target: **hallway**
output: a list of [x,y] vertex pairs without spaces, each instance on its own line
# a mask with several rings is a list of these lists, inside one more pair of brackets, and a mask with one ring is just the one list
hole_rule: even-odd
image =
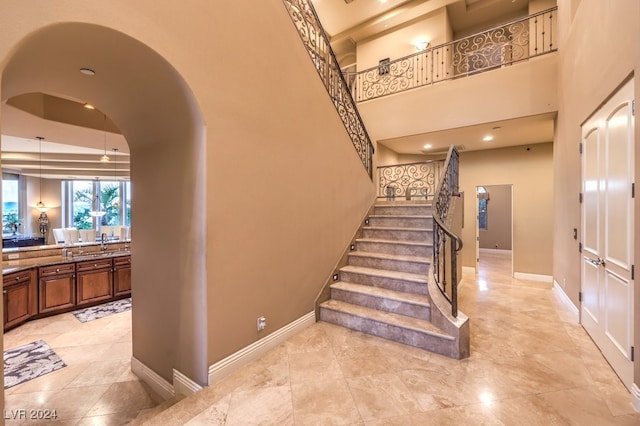
[[[465,274],[460,296],[461,309],[471,317],[472,354],[469,359],[458,361],[325,323],[317,323],[215,385],[179,402],[155,417],[146,417],[150,425],[343,424],[359,425],[460,424],[514,425],[566,424],[585,425],[640,425],[640,414],[633,411],[629,394],[580,326],[572,322],[571,315],[546,284],[511,279],[509,260],[497,256],[483,256],[479,275]],[[123,313],[79,326],[69,313],[25,325],[5,334],[5,349],[40,337],[48,342],[70,366],[5,391],[5,409],[32,408],[58,408],[59,424],[80,425],[88,424],[105,425],[125,424],[155,405],[141,384],[128,368],[131,354],[130,313]],[[156,414],[152,408],[146,415]]]

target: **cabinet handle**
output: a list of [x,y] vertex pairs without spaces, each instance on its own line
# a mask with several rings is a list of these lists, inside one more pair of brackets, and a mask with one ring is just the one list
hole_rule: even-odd
[[18,276],[14,279],[17,281],[19,281],[21,277]]
[[97,264],[93,264],[95,265],[93,266],[97,268],[99,266]]
[[7,294],[8,291],[7,290],[3,290],[3,294]]
[[58,268],[56,268],[56,272],[60,272],[60,269]]

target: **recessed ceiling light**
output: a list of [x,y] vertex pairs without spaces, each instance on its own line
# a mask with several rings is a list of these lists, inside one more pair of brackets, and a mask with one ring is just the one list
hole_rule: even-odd
[[93,104],[87,103],[85,102],[83,105],[84,108],[86,109],[95,110],[95,106],[91,105]]
[[423,148],[426,149],[431,149],[432,147],[432,145],[430,144],[425,144]]
[[80,72],[85,75],[91,76],[95,75],[95,71],[89,68],[83,68],[85,67],[81,68],[80,67]]
[[486,142],[491,141],[493,140],[493,136],[489,135],[488,135],[484,137],[483,140],[484,141]]

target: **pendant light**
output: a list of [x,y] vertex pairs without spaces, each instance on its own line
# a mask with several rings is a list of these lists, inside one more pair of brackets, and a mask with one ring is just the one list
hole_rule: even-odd
[[43,203],[42,198],[42,141],[44,137],[39,136],[35,138],[39,140],[39,188],[40,198],[39,196],[40,201],[36,204],[36,208],[41,212],[46,213],[49,208]]
[[[114,152],[113,156],[114,162],[114,181],[118,186],[117,179],[117,156],[118,148],[112,148],[112,149]],[[117,201],[113,203],[114,208],[115,207],[119,207],[119,203]]]
[[[105,215],[106,211],[101,210],[101,204],[99,196],[99,192],[94,198],[97,209],[96,209],[89,211],[89,215],[92,217],[101,217]],[[100,178],[96,177],[96,181],[100,180],[98,179]],[[99,185],[95,185],[98,187],[99,189]]]
[[100,159],[101,162],[109,162],[110,160],[109,156],[107,154],[106,148],[107,144],[106,139],[107,139],[106,130],[106,114],[103,114],[104,117],[103,122],[103,131],[104,137],[103,135],[104,141],[104,153],[102,157]]

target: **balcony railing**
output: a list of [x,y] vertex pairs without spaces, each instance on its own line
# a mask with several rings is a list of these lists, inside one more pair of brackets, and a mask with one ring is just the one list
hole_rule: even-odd
[[372,177],[372,160],[374,149],[355,104],[354,100],[331,47],[328,38],[312,5],[309,0],[283,0],[284,3],[318,73],[353,143],[355,149],[370,177]]
[[348,77],[355,84],[352,88],[356,101],[360,102],[456,78],[463,77],[512,64],[556,51],[558,46],[554,39],[557,35],[557,6],[527,17],[454,41],[430,48],[414,54],[358,72]]
[[378,166],[379,185],[378,194],[378,198],[383,198],[389,201],[400,199],[414,199],[433,200],[437,184],[437,180],[440,176],[444,161],[426,161],[422,162],[384,166]]
[[454,197],[460,197],[458,186],[459,166],[459,153],[455,147],[451,145],[436,192],[433,204],[433,275],[436,283],[442,294],[451,303],[451,313],[453,317],[457,317],[458,313],[457,293],[458,281],[457,253],[462,249],[462,241],[454,231],[456,227],[454,222],[453,201]]

